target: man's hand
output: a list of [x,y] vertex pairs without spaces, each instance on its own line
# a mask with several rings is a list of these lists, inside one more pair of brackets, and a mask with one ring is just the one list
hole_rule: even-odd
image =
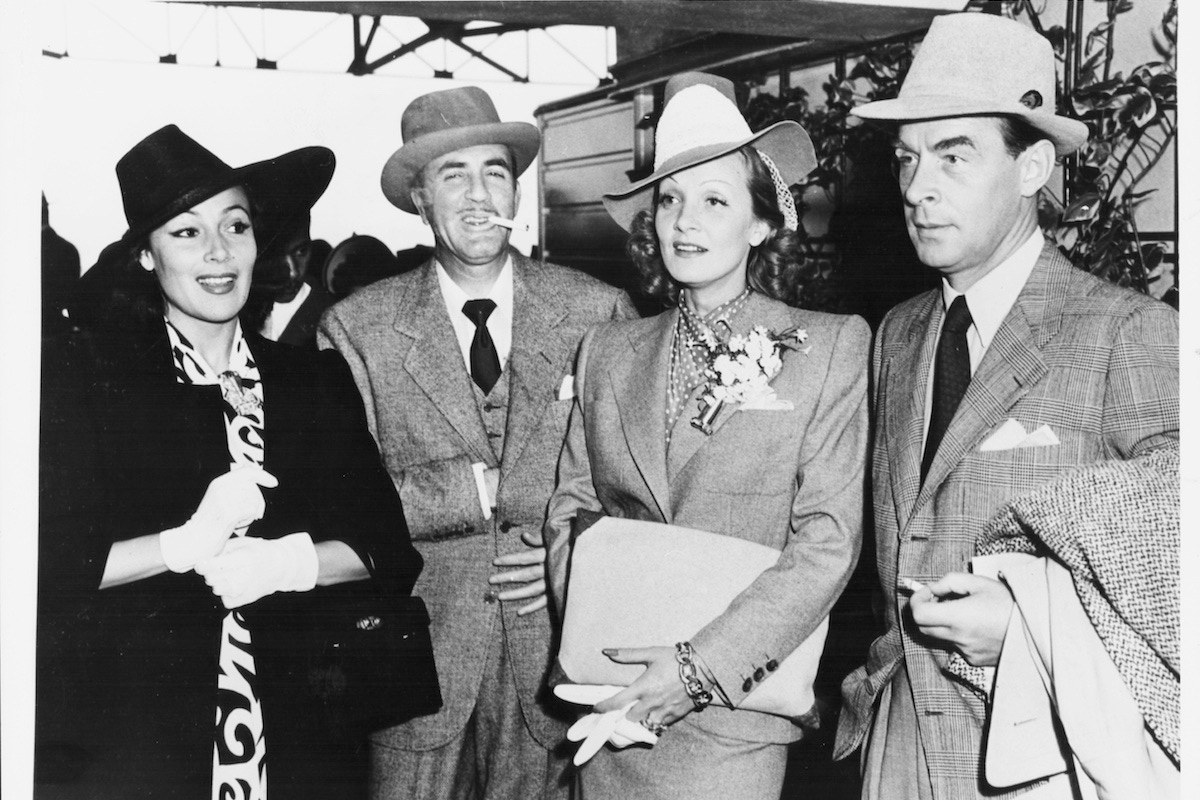
[[954,572],[947,574],[939,580],[920,589],[912,595],[910,609],[914,621],[923,634],[952,644],[972,666],[993,666],[998,663],[1013,606],[1012,595],[1005,585],[996,580],[971,574]]
[[547,607],[546,595],[545,570],[546,550],[542,542],[540,529],[533,529],[522,534],[521,539],[530,549],[512,553],[496,558],[493,562],[493,566],[511,568],[493,575],[489,578],[489,584],[495,585],[510,584],[522,584],[521,586],[500,592],[497,596],[500,601],[523,600],[533,600],[518,609],[518,615],[522,616]]

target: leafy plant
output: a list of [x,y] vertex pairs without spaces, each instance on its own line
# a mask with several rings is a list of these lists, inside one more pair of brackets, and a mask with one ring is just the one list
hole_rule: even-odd
[[[1084,148],[1067,162],[1066,202],[1048,189],[1042,195],[1040,219],[1045,232],[1077,263],[1109,281],[1151,293],[1153,283],[1162,275],[1165,247],[1159,242],[1142,243],[1136,220],[1136,208],[1153,190],[1142,189],[1143,181],[1159,162],[1176,135],[1177,84],[1174,63],[1177,46],[1177,0],[1171,0],[1154,42],[1160,59],[1136,67],[1127,75],[1113,71],[1113,38],[1119,17],[1133,8],[1133,0],[1108,0],[1106,18],[1088,33],[1083,44],[1083,60],[1074,86],[1068,96],[1061,93],[1060,112],[1086,121],[1092,134]],[[791,89],[779,97],[760,92],[744,110],[755,131],[783,118],[797,120],[811,135],[817,148],[818,166],[799,187],[820,186],[836,204],[845,201],[847,170],[872,161],[870,154],[890,151],[886,133],[876,126],[860,124],[849,116],[850,109],[865,102],[895,97],[912,60],[911,44],[891,43],[868,49],[844,77],[831,76],[823,86],[824,103],[814,103],[803,89]],[[1028,19],[1033,28],[1049,39],[1060,61],[1065,63],[1070,43],[1068,32],[1063,25],[1045,26],[1031,0],[1005,4],[1007,16]]]
[[[1166,248],[1160,243],[1142,243],[1136,220],[1136,207],[1155,190],[1141,190],[1141,184],[1161,159],[1176,135],[1177,82],[1174,63],[1177,46],[1177,0],[1170,0],[1154,42],[1160,59],[1137,66],[1127,75],[1112,71],[1114,56],[1113,39],[1119,16],[1133,9],[1133,0],[1108,0],[1106,18],[1086,35],[1077,84],[1060,105],[1060,113],[1068,113],[1088,123],[1091,138],[1068,166],[1067,201],[1065,205],[1048,192],[1043,195],[1042,224],[1075,263],[1086,266],[1094,274],[1118,284],[1151,293],[1151,284],[1160,277]],[[1050,40],[1060,60],[1066,59],[1068,36],[1063,26],[1043,27],[1031,0],[1022,0],[1011,8],[1012,17],[1027,16],[1034,28]]]

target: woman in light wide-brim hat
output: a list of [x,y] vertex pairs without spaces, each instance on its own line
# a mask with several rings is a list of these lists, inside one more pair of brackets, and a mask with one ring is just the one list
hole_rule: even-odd
[[788,748],[817,717],[811,683],[795,688],[802,705],[792,717],[738,708],[804,642],[819,656],[829,610],[843,589],[859,549],[867,426],[866,406],[869,330],[861,318],[798,310],[786,303],[798,295],[798,218],[790,187],[816,166],[811,141],[798,124],[786,121],[753,133],[736,107],[732,83],[716,76],[688,72],[670,79],[656,133],[656,167],[649,177],[603,198],[612,217],[631,232],[629,250],[651,293],[671,308],[654,318],[606,324],[590,332],[581,348],[575,380],[577,398],[545,529],[554,594],[559,603],[586,602],[566,592],[570,520],[583,511],[693,528],[750,541],[780,551],[779,562],[752,582],[721,614],[684,641],[636,649],[614,640],[604,652],[612,661],[647,667],[630,686],[594,705],[594,713],[626,710],[605,746],[579,769],[586,798],[779,797]]
[[368,591],[409,592],[422,563],[408,539],[400,503],[368,430],[361,400],[346,362],[336,352],[310,353],[265,340],[240,326],[258,248],[253,227],[260,207],[306,212],[328,185],[335,166],[331,150],[310,147],[246,167],[233,169],[175,126],[166,126],[135,145],[116,165],[129,229],[97,269],[89,296],[106,311],[84,316],[75,334],[47,353],[43,387],[37,759],[39,782],[55,782],[55,797],[191,798],[345,797],[365,791],[365,740],[337,727],[323,696],[335,688],[309,685],[324,601]]

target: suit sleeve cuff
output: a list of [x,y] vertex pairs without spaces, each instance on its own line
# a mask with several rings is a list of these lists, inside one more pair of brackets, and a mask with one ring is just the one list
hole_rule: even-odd
[[492,510],[488,496],[488,492],[484,475],[487,468],[485,463],[481,462],[476,462],[471,464],[474,475],[480,503],[484,519],[491,519],[492,515]]

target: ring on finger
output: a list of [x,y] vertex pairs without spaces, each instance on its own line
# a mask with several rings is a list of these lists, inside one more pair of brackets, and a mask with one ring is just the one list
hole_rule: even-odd
[[641,725],[656,736],[660,736],[667,731],[668,726],[664,723],[653,721],[647,716],[640,721]]

